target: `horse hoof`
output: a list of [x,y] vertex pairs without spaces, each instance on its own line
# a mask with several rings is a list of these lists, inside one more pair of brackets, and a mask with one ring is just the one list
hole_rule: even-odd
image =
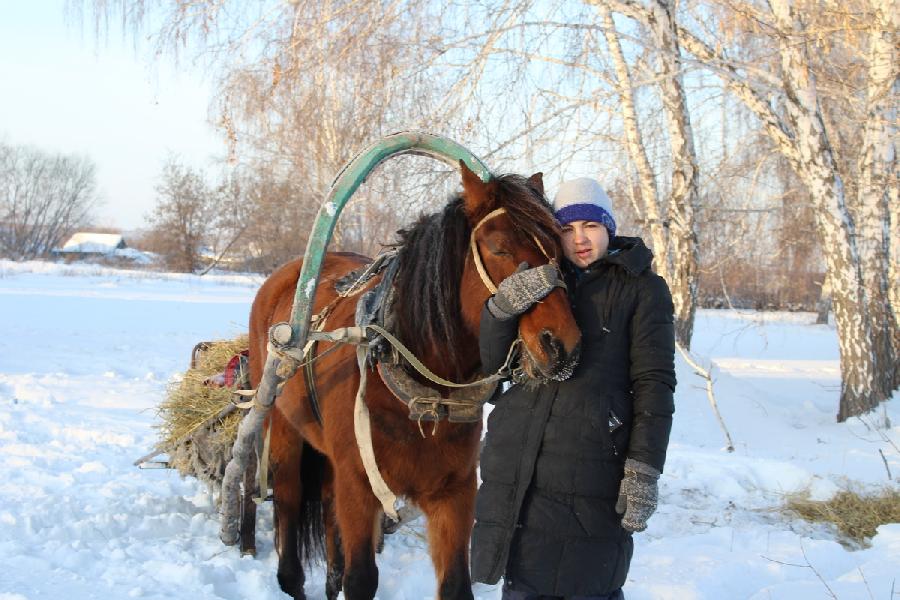
[[283,592],[294,600],[306,600],[304,589],[304,581],[296,581],[296,577],[288,575],[284,575],[279,573],[277,577],[280,587]]
[[326,600],[336,600],[340,592],[340,588],[336,589],[329,585],[326,585]]
[[327,600],[336,600],[342,589],[343,571],[335,569],[329,569],[326,578],[326,596]]

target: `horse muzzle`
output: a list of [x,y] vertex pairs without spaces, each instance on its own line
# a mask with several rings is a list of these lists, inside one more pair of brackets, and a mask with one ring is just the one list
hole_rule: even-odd
[[567,352],[562,341],[555,337],[551,331],[545,329],[538,337],[541,348],[546,359],[542,360],[536,358],[524,343],[524,352],[521,358],[521,368],[526,379],[532,383],[545,383],[549,381],[564,381],[572,375],[578,363],[580,355],[580,341],[571,351]]

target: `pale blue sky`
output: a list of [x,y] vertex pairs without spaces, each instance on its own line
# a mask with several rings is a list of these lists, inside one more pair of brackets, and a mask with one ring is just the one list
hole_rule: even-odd
[[28,143],[49,151],[86,154],[96,163],[99,188],[104,203],[97,210],[98,224],[131,229],[142,226],[154,203],[154,188],[163,160],[172,153],[192,164],[205,167],[214,157],[223,155],[226,147],[207,120],[211,85],[187,64],[174,67],[171,61],[154,64],[148,60],[146,49],[135,50],[131,40],[124,40],[120,31],[111,31],[107,39],[96,40],[89,20],[83,32],[77,22],[67,22],[64,0],[0,0],[0,138],[9,143]]

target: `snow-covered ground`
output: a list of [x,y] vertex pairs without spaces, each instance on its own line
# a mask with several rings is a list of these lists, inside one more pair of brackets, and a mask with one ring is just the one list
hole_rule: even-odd
[[[184,369],[196,341],[232,336],[243,330],[259,277],[195,276],[137,273],[100,267],[0,262],[0,600],[116,598],[283,598],[276,581],[270,506],[260,512],[258,557],[246,558],[219,543],[217,516],[204,487],[169,470],[138,471],[131,463],[156,443],[155,409],[170,378]],[[900,476],[900,427],[876,428],[876,417],[835,424],[839,381],[836,335],[832,327],[812,325],[812,315],[699,311],[692,350],[707,364],[714,360],[717,400],[737,450],[724,452],[725,441],[707,401],[703,381],[679,358],[676,418],[666,471],[661,480],[661,506],[646,532],[636,535],[635,558],[625,590],[628,600],[661,599],[686,600],[868,598],[889,600],[900,588],[900,523],[882,526],[868,549],[848,549],[830,529],[782,513],[784,495],[805,490],[822,499],[849,484],[865,489],[890,484],[881,449],[894,477]],[[419,522],[391,536],[379,558],[381,599],[433,598],[436,584]],[[324,568],[309,573],[306,591],[310,598],[324,597]],[[897,395],[879,415],[900,424]],[[499,588],[476,585],[477,598],[500,598]]]

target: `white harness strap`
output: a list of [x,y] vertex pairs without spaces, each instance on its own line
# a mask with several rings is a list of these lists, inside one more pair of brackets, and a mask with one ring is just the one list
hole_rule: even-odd
[[359,344],[356,351],[360,375],[360,382],[355,401],[354,416],[354,428],[358,449],[372,490],[382,506],[384,513],[396,522],[400,520],[396,507],[397,498],[382,477],[378,468],[374,454],[370,418],[365,399],[366,374],[367,370],[366,359],[366,345]]

